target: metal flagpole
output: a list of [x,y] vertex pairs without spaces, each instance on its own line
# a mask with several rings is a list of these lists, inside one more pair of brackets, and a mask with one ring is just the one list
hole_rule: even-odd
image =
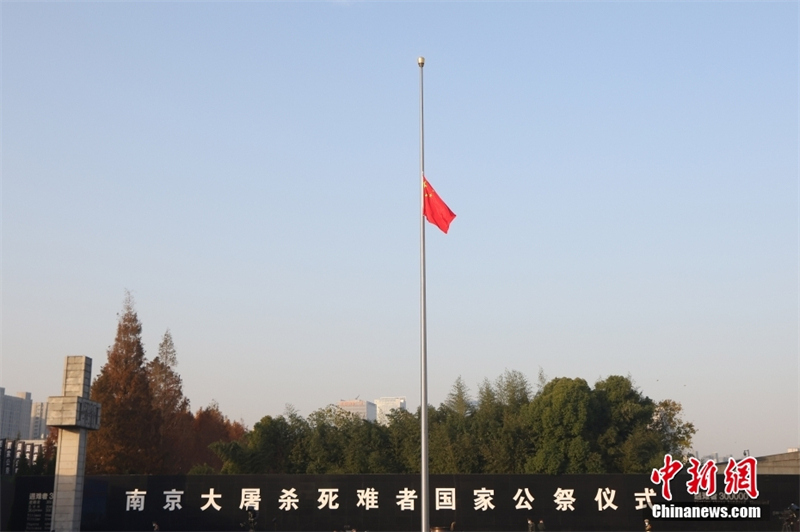
[[429,511],[428,434],[427,385],[427,346],[426,323],[426,282],[425,249],[424,191],[424,125],[423,102],[423,77],[424,57],[419,57],[418,61],[420,76],[420,210],[421,276],[421,351],[420,355],[421,377],[421,489],[420,497],[421,509],[421,532],[430,532]]

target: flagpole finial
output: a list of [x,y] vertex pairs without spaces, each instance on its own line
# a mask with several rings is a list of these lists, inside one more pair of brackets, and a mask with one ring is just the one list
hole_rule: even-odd
[[421,69],[423,66],[424,68],[425,58],[421,56],[419,57],[418,58],[418,63]]

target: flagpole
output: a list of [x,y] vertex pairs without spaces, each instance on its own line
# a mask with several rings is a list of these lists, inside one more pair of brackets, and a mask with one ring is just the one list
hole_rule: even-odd
[[418,63],[420,70],[420,177],[420,217],[421,291],[420,295],[421,313],[421,350],[420,355],[421,377],[421,490],[420,498],[421,508],[421,532],[430,532],[429,509],[428,437],[427,382],[427,343],[426,320],[426,280],[425,247],[424,194],[424,124],[423,101],[423,77],[424,57],[418,57]]

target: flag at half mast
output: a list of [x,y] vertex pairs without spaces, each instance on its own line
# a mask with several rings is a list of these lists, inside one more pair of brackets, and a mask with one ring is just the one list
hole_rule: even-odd
[[423,213],[428,222],[436,226],[445,233],[447,233],[451,222],[456,216],[443,201],[423,175],[423,186],[424,204]]

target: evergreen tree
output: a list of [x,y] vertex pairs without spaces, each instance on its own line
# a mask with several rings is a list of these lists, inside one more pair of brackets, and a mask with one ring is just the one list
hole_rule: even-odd
[[466,417],[472,414],[474,410],[473,402],[470,396],[469,389],[460,375],[456,380],[444,403],[448,409],[462,417]]
[[460,473],[481,473],[481,465],[480,454],[474,433],[474,418],[475,406],[467,386],[459,375],[445,401],[437,411],[437,415],[431,417],[430,434],[430,472],[437,473],[453,474]]
[[415,414],[402,410],[395,410],[389,416],[390,423],[388,428],[390,444],[397,468],[394,472],[404,474],[419,473],[421,469],[421,435],[420,416],[421,412],[418,408]]
[[478,386],[478,400],[472,419],[472,425],[475,435],[476,445],[479,450],[481,472],[495,474],[505,473],[504,467],[505,457],[498,454],[498,436],[502,428],[504,407],[497,395],[496,390],[487,377]]
[[519,411],[521,407],[529,403],[531,394],[531,386],[524,374],[519,371],[506,369],[502,375],[497,378],[494,385],[495,395],[498,401],[508,409],[515,413]]
[[119,320],[114,344],[108,349],[108,359],[91,388],[91,399],[101,404],[101,424],[99,430],[90,433],[88,440],[86,472],[90,474],[150,474],[159,472],[161,468],[161,454],[159,450],[160,414],[154,409],[145,362],[145,355],[141,340],[142,327],[135,311],[132,296],[127,293]]

